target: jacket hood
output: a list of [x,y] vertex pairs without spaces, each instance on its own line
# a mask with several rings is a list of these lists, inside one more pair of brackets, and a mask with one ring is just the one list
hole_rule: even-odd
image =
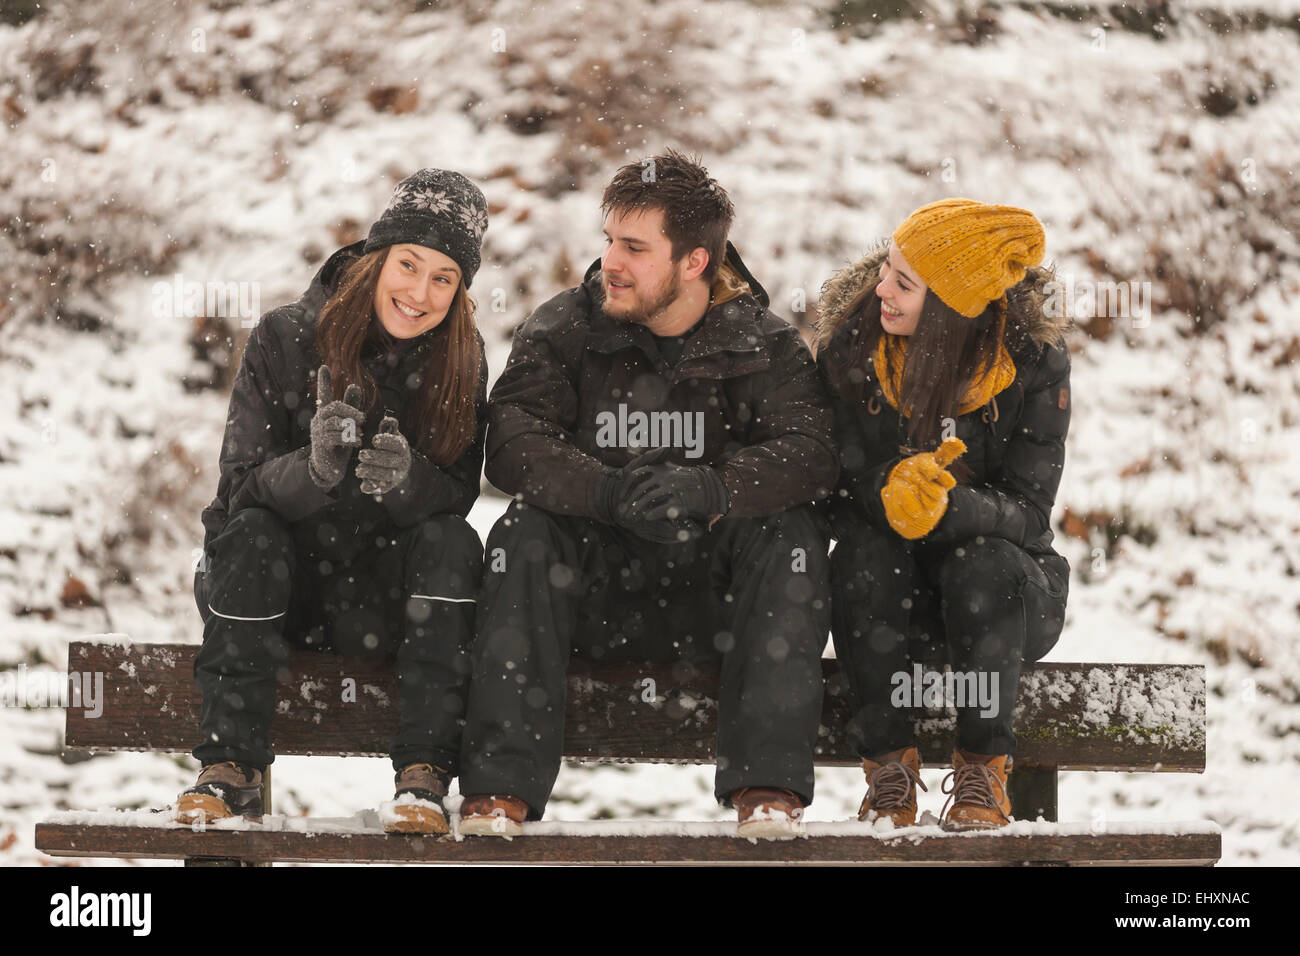
[[363,255],[364,240],[360,240],[333,252],[318,270],[300,299],[301,304],[314,316],[318,313],[335,289],[345,267],[353,261]]
[[[718,289],[720,283],[726,288],[733,289],[740,285],[748,285],[748,291],[762,307],[769,307],[770,301],[767,292],[747,268],[733,244],[727,240],[723,263],[714,282],[714,290]],[[601,259],[597,258],[584,273],[584,284],[589,282],[601,272]]]
[[[1061,345],[1072,322],[1068,315],[1053,317],[1045,314],[1043,305],[1048,295],[1043,288],[1046,283],[1055,280],[1055,269],[1051,265],[1030,267],[1023,280],[1007,291],[1008,348],[1027,339],[1040,347]],[[879,280],[880,265],[887,257],[890,240],[886,238],[879,241],[869,252],[852,264],[835,272],[822,286],[819,302],[820,315],[817,323],[816,340],[819,350],[829,343],[838,329],[847,320],[849,305],[863,289],[874,290]]]

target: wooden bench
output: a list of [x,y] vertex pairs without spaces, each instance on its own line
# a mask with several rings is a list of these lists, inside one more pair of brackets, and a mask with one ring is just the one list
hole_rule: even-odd
[[[186,859],[187,863],[352,862],[519,863],[663,862],[816,863],[1162,864],[1213,865],[1221,855],[1221,835],[1214,824],[1057,825],[1057,777],[1065,770],[1203,772],[1205,764],[1205,669],[1185,665],[1052,663],[1028,666],[1022,674],[1016,724],[1019,745],[1011,786],[1016,823],[997,833],[946,834],[931,826],[884,833],[858,821],[807,824],[808,839],[757,842],[734,836],[734,823],[597,822],[530,824],[529,834],[515,840],[397,835],[318,821],[268,816],[262,827],[237,819],[198,829],[172,823],[163,812],[62,813],[36,826],[35,847],[52,856]],[[679,665],[592,664],[575,660],[569,673],[565,755],[577,760],[712,763],[716,727],[717,676]],[[189,752],[197,741],[199,697],[191,672],[197,645],[132,644],[119,641],[70,644],[68,672],[105,674],[101,716],[90,718],[76,705],[67,710],[66,748],[79,751]],[[282,684],[271,738],[276,754],[385,755],[396,724],[396,691],[391,669],[382,663],[302,651],[291,659],[291,675]],[[858,765],[842,732],[848,715],[836,661],[825,660],[827,692],[817,758],[819,765]],[[953,715],[929,714],[917,724],[920,747],[927,767],[950,765]],[[354,688],[354,701],[344,702],[346,686]]]

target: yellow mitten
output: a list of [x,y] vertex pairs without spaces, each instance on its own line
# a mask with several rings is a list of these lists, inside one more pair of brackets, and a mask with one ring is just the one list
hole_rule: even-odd
[[918,454],[905,459],[892,469],[882,490],[881,497],[889,523],[902,537],[912,540],[925,536],[938,524],[946,510],[948,502],[948,490],[955,486],[955,480],[946,468],[968,449],[960,439],[949,437],[944,440],[935,452]]

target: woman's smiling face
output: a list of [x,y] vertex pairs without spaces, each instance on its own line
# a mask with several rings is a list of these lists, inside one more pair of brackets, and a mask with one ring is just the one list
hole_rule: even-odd
[[910,335],[916,330],[927,290],[926,284],[916,275],[898,250],[895,244],[891,241],[887,258],[881,265],[879,282],[876,288],[876,294],[881,300],[881,322],[885,332],[902,336]]
[[439,325],[445,318],[460,284],[461,272],[454,260],[440,252],[420,245],[403,244],[390,247],[376,286],[374,305],[375,313],[388,333],[397,338],[412,338]]

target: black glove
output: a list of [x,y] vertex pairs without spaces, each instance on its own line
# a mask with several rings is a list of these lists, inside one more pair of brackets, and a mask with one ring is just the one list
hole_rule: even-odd
[[[333,400],[331,372],[327,365],[321,365],[317,380],[317,410],[310,424],[311,446],[309,462],[309,474],[313,482],[322,489],[329,490],[342,481],[353,448],[361,445],[360,433],[366,415],[357,408],[363,398],[363,391],[358,384],[350,384],[342,401]],[[355,422],[349,439],[345,438],[346,422],[350,419]]]
[[690,519],[675,519],[677,520],[645,521],[626,520],[619,522],[620,526],[643,539],[658,544],[679,544],[702,537],[705,533],[703,528],[696,522]]
[[642,467],[658,464],[671,452],[669,448],[657,448],[646,451],[618,469],[607,469],[597,490],[596,510],[598,518],[606,523],[618,525],[646,540],[660,544],[675,544],[700,537],[704,531],[697,523],[687,518],[648,520],[634,517],[628,512],[627,503],[634,488],[633,473]]
[[391,416],[385,416],[372,440],[372,447],[359,452],[355,474],[361,481],[361,492],[368,495],[385,495],[404,482],[409,474],[411,466],[411,453],[408,442],[400,432],[398,420]]
[[725,515],[731,505],[725,486],[715,470],[708,466],[684,466],[666,462],[641,463],[631,474],[632,491],[630,500],[626,500],[626,512],[630,519],[648,521],[686,519],[707,520],[717,515]]

